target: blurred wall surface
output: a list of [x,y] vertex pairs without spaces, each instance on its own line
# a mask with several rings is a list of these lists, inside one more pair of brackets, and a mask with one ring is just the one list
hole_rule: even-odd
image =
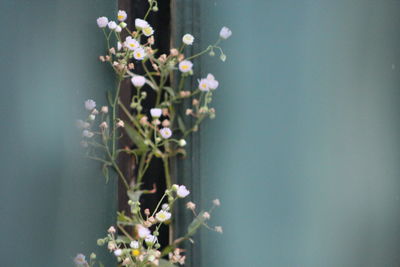
[[219,61],[218,56],[201,61],[202,74],[213,73],[220,83],[214,98],[217,117],[203,128],[200,150],[203,206],[217,196],[221,199],[222,207],[213,214],[214,223],[224,225],[225,233],[221,236],[204,231],[202,237],[202,266],[213,267],[313,267],[400,266],[400,11],[400,1],[388,0],[373,1],[369,0],[204,0],[198,3],[201,10],[196,19],[203,33],[197,39],[203,47],[216,39],[221,25],[230,26],[233,36],[222,44],[228,57],[225,63]]
[[[73,266],[73,259],[77,253],[89,253],[97,250],[96,240],[105,234],[105,230],[113,221],[115,209],[115,187],[112,182],[106,185],[98,165],[85,159],[79,144],[82,133],[75,128],[75,120],[87,116],[82,103],[89,98],[95,99],[99,105],[104,104],[104,91],[114,84],[105,73],[109,73],[106,66],[98,61],[98,56],[104,50],[103,33],[97,28],[96,18],[102,15],[110,15],[116,11],[116,2],[103,0],[40,0],[36,1],[24,0],[1,0],[0,5],[0,78],[1,82],[0,99],[0,147],[1,151],[0,162],[1,169],[0,190],[0,266],[35,267]],[[105,263],[111,262],[99,253],[105,249],[101,248],[98,253]]]

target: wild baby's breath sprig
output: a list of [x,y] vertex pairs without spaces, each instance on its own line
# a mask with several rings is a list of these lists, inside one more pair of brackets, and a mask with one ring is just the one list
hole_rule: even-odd
[[[198,130],[200,124],[207,118],[215,118],[215,109],[211,106],[213,93],[219,86],[218,80],[211,73],[199,79],[197,88],[190,88],[184,81],[194,75],[194,59],[207,53],[211,56],[215,56],[215,51],[219,51],[221,60],[225,62],[226,56],[219,44],[233,34],[227,27],[223,27],[216,42],[198,53],[185,58],[184,49],[195,42],[195,37],[187,32],[182,38],[182,43],[179,48],[171,48],[168,54],[159,54],[154,46],[154,29],[146,20],[149,14],[158,10],[157,0],[149,0],[149,8],[143,19],[135,18],[135,29],[129,30],[125,21],[129,15],[124,11],[119,9],[115,22],[105,17],[99,17],[96,24],[103,31],[106,42],[106,53],[99,57],[100,61],[109,64],[116,76],[116,85],[114,90],[107,93],[108,104],[96,110],[97,104],[92,98],[83,103],[88,112],[87,119],[77,121],[77,125],[82,131],[82,145],[86,150],[87,157],[101,163],[103,173],[108,182],[112,170],[125,186],[129,199],[130,214],[119,213],[116,227],[110,227],[107,236],[97,241],[98,245],[105,245],[116,257],[120,266],[140,267],[159,266],[171,266],[176,263],[183,264],[185,260],[184,251],[178,247],[180,243],[190,239],[201,226],[223,233],[220,226],[210,227],[207,222],[213,209],[219,205],[219,200],[214,200],[212,210],[196,213],[194,202],[187,202],[187,208],[192,210],[195,218],[189,226],[186,234],[174,240],[167,246],[162,248],[158,241],[159,229],[163,225],[170,227],[173,217],[174,205],[177,200],[187,197],[190,193],[186,186],[173,184],[169,166],[171,158],[186,154],[185,148],[187,136]],[[163,160],[167,189],[152,213],[147,209],[141,209],[140,195],[155,191],[142,188],[144,175],[155,157]],[[122,152],[136,159],[136,179],[125,176],[118,163],[118,158]],[[120,95],[122,84],[128,78],[133,86],[132,97],[128,105],[121,101]],[[88,262],[83,254],[78,254],[75,260],[76,266],[101,266],[93,253]],[[128,136],[135,146],[118,148],[118,140],[123,136]],[[152,106],[148,107],[148,97],[152,90],[155,96]],[[168,85],[172,77],[179,77],[175,86]],[[189,104],[184,115],[178,111]],[[144,73],[137,73],[138,65]],[[190,116],[194,120],[186,120],[184,116]],[[122,119],[119,114],[124,114],[127,119]],[[117,235],[117,227],[123,235]],[[184,122],[194,121],[190,124]]]

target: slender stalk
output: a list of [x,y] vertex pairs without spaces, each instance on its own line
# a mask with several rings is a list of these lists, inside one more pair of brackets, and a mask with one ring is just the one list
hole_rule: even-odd
[[114,100],[112,112],[113,133],[112,136],[112,158],[115,159],[116,155],[116,134],[117,130],[116,123],[116,117],[118,112],[118,108],[117,104],[121,87],[122,79],[121,75],[118,75],[117,86],[117,88]]
[[166,183],[166,187],[169,188],[172,186],[171,176],[169,168],[169,158],[167,157],[163,157],[164,170],[165,174]]

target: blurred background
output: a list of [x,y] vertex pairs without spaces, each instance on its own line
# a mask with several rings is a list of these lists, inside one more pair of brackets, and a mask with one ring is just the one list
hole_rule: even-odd
[[[195,51],[215,40],[222,26],[231,27],[233,36],[222,44],[228,60],[223,64],[217,57],[194,62],[199,74],[213,73],[221,84],[214,98],[217,118],[206,123],[196,140],[198,148],[196,183],[193,194],[206,207],[217,196],[223,204],[213,215],[212,222],[225,228],[223,236],[203,230],[196,245],[197,266],[263,267],[400,266],[400,260],[400,201],[400,122],[398,118],[400,109],[400,1],[390,0],[373,1],[369,0],[214,0],[172,1],[186,8],[175,11],[175,23],[180,27],[194,29],[196,40]],[[96,0],[47,1],[3,0],[0,4],[0,75],[2,83],[0,94],[1,146],[0,214],[1,256],[3,266],[72,266],[72,258],[79,252],[89,254],[93,249],[110,263],[103,248],[97,249],[94,241],[113,223],[116,204],[116,184],[106,185],[98,166],[82,157],[79,145],[80,135],[74,126],[75,120],[83,116],[83,100],[95,98],[99,105],[105,104],[104,92],[114,84],[106,66],[99,63],[97,58],[104,48],[103,38],[95,23],[96,18],[103,15],[114,16],[118,6],[114,1]]]

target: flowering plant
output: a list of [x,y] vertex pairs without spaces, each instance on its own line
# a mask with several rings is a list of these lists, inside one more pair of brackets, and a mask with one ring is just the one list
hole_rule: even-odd
[[[163,225],[170,227],[176,201],[187,197],[191,192],[183,185],[173,184],[169,168],[170,160],[180,154],[185,155],[186,138],[193,132],[197,131],[200,124],[206,117],[215,118],[215,109],[210,106],[214,90],[220,85],[212,74],[198,80],[198,88],[191,90],[185,90],[187,86],[185,80],[193,75],[193,59],[207,53],[213,56],[218,50],[221,60],[225,61],[226,57],[218,43],[227,38],[232,34],[228,28],[222,27],[218,40],[199,53],[185,58],[184,53],[185,48],[193,44],[195,38],[190,34],[185,34],[182,39],[182,44],[179,49],[173,47],[168,54],[158,54],[154,46],[154,29],[146,20],[150,12],[158,9],[156,0],[149,0],[149,8],[144,18],[135,20],[135,30],[130,32],[125,21],[128,14],[121,9],[117,15],[118,22],[112,21],[105,17],[97,18],[97,25],[104,33],[107,46],[107,54],[99,57],[101,61],[109,64],[116,75],[116,89],[107,95],[109,103],[97,110],[95,101],[90,99],[85,102],[85,107],[88,112],[87,120],[78,120],[78,125],[82,130],[83,139],[81,143],[86,149],[86,156],[101,163],[103,172],[108,181],[110,170],[114,171],[125,187],[129,200],[130,215],[119,211],[116,226],[109,227],[107,235],[97,241],[97,245],[105,245],[115,255],[120,266],[142,267],[155,266],[173,266],[177,263],[184,264],[185,258],[179,246],[183,241],[189,240],[201,226],[223,233],[220,226],[210,227],[207,222],[213,209],[221,204],[216,198],[210,211],[196,212],[196,205],[192,202],[187,202],[186,207],[193,212],[194,218],[185,235],[174,240],[163,248],[158,241],[159,229]],[[142,188],[144,175],[154,157],[159,158],[163,161],[167,189],[154,210],[141,209],[140,195],[154,192]],[[122,152],[136,158],[136,177],[126,177],[118,165],[118,157]],[[133,96],[128,107],[120,100],[121,84],[125,79],[130,79],[133,89]],[[78,254],[74,261],[77,266],[104,266],[96,260],[96,255],[92,253],[88,262],[83,254]],[[135,147],[118,148],[118,139],[123,135],[128,136]],[[150,93],[155,95],[155,100],[150,108],[143,103]],[[179,114],[186,101],[193,106],[185,111],[183,116]],[[179,81],[176,86],[170,86],[169,81],[177,77]],[[188,125],[183,117],[191,116],[194,122]],[[136,73],[139,66],[143,69],[143,74]],[[120,118],[119,113],[123,113],[127,120]]]

